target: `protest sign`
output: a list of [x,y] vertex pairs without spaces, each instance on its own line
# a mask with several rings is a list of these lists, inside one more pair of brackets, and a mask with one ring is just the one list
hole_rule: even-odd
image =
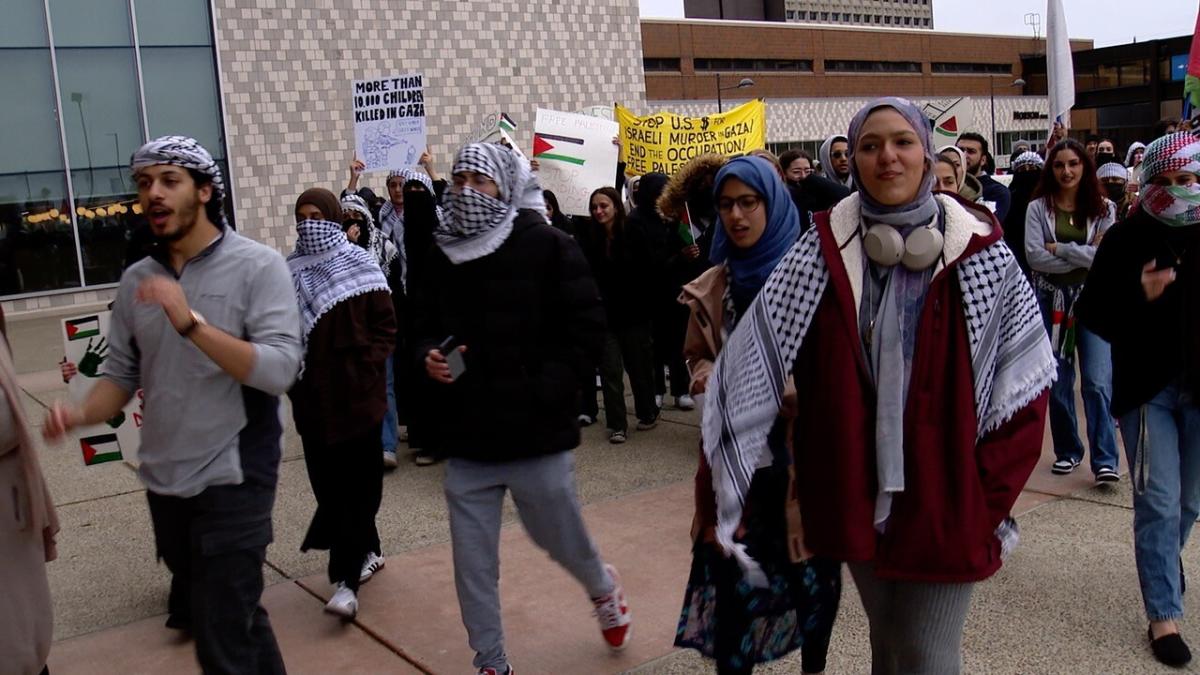
[[588,215],[588,197],[595,189],[614,184],[618,157],[618,147],[612,142],[619,130],[619,124],[597,117],[538,108],[534,127],[533,156],[539,163],[538,179],[543,188],[554,192],[564,213],[570,215]]
[[616,106],[616,116],[619,123],[622,143],[621,159],[626,163],[625,173],[629,175],[643,175],[654,171],[672,174],[701,154],[714,153],[729,156],[739,156],[764,147],[766,137],[765,102],[758,98],[722,114],[693,118],[665,111],[643,117],[636,116],[622,106]]
[[502,112],[488,114],[484,117],[478,129],[467,138],[464,144],[475,143],[493,143],[503,145],[510,148],[520,157],[527,158],[511,135],[516,133],[517,125],[508,115]]
[[423,92],[423,77],[419,74],[401,75],[353,82],[353,104],[356,150],[358,158],[365,164],[365,171],[393,170],[417,165],[426,147],[426,122]]
[[952,101],[926,103],[923,109],[924,114],[929,118],[933,132],[934,143],[939,147],[946,145],[954,145],[961,134],[975,128],[972,103],[967,98],[959,98]]
[[[63,320],[62,329],[64,351],[67,361],[74,364],[78,373],[68,381],[68,394],[76,403],[82,403],[100,377],[101,367],[108,355],[108,338],[111,312],[105,311]],[[85,464],[92,465],[110,461],[126,460],[134,463],[140,440],[140,429],[143,423],[144,395],[139,388],[134,396],[121,412],[106,422],[77,429],[81,450]]]

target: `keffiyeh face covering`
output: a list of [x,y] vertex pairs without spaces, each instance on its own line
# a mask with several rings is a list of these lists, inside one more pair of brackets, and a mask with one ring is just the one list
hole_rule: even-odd
[[1180,132],[1155,140],[1147,149],[1143,161],[1143,180],[1149,184],[1143,190],[1141,205],[1146,212],[1164,224],[1174,227],[1185,227],[1200,224],[1200,183],[1184,186],[1162,186],[1153,184],[1153,179],[1170,172],[1183,171],[1200,175],[1200,137],[1190,132]]

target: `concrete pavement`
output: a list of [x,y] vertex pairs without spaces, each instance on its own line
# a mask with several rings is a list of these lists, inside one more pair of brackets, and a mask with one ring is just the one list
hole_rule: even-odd
[[[658,429],[633,434],[623,447],[607,444],[602,424],[585,430],[585,444],[577,451],[579,489],[587,520],[603,554],[622,570],[635,620],[633,643],[618,657],[604,650],[587,599],[574,582],[527,539],[508,506],[502,544],[502,590],[510,656],[521,673],[710,672],[712,664],[670,647],[690,561],[687,538],[691,517],[691,476],[695,469],[698,414],[667,410]],[[1023,544],[995,578],[977,587],[964,644],[968,673],[1158,673],[1145,643],[1145,628],[1133,559],[1128,487],[1093,488],[1087,475],[1051,477],[1046,455],[1018,504]],[[329,589],[324,577],[325,554],[299,552],[299,543],[315,507],[294,431],[288,430],[275,515],[276,541],[268,551],[266,603],[291,672],[471,672],[470,658],[454,595],[440,466],[420,470],[408,463],[386,477],[379,526],[388,567],[363,588],[359,619],[344,625],[320,611]],[[144,493],[130,466],[120,463],[84,467],[76,449],[42,448],[41,456],[63,523],[59,560],[49,566],[56,616],[56,640],[49,665],[54,673],[196,672],[191,648],[162,627],[168,576],[155,561]],[[66,393],[54,370],[61,354],[55,318],[10,322],[9,330],[31,420],[40,423],[47,403]],[[869,671],[866,621],[849,580],[833,639],[828,673],[856,673]],[[766,673],[799,672],[798,656],[761,669]],[[1189,549],[1184,564],[1194,570],[1198,555]],[[1185,623],[1185,636],[1200,636],[1200,627]]]

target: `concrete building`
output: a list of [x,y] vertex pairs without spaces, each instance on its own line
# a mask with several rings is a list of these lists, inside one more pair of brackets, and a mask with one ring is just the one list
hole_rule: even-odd
[[[646,19],[641,22],[647,97],[651,106],[696,114],[716,112],[719,92],[726,109],[751,98],[766,98],[768,109],[768,143],[775,151],[795,146],[813,150],[828,135],[845,132],[851,115],[868,100],[886,94],[905,96],[924,106],[932,118],[958,104],[960,130],[972,130],[992,139],[993,111],[995,122],[993,152],[1000,167],[1005,167],[1014,140],[1044,141],[1048,127],[1045,89],[1033,95],[1018,83],[1024,72],[1024,58],[1044,50],[1044,44],[1027,37],[961,34],[886,28],[815,26],[770,22]],[[1084,110],[1073,117],[1074,126],[1090,126],[1095,114]],[[1072,41],[1075,50],[1091,48],[1091,41]],[[735,86],[746,77],[755,84],[741,90]]]
[[[229,211],[239,231],[286,252],[294,242],[293,199],[308,186],[344,187],[353,150],[351,80],[410,72],[424,73],[430,147],[440,171],[448,171],[453,152],[487,115],[506,111],[520,126],[517,139],[527,146],[536,106],[572,110],[620,99],[637,108],[644,105],[638,0],[497,0],[487,3],[443,3],[389,0],[6,0],[0,25],[0,86],[8,95],[0,113],[0,298],[7,313],[108,302],[119,278],[126,249],[126,231],[137,218],[135,192],[127,168],[130,153],[146,139],[170,133],[194,135],[220,160],[231,189]],[[363,183],[382,190],[383,175],[374,174]]]
[[898,27],[913,29],[930,29],[934,28],[932,0],[684,0],[684,9],[686,18],[733,20],[782,21],[816,24]]

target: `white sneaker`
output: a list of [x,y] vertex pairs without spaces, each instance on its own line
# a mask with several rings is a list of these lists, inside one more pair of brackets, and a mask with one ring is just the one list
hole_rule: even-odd
[[383,450],[383,466],[388,469],[393,469],[398,467],[398,460],[395,451]]
[[684,394],[675,398],[675,406],[677,409],[687,411],[692,410],[696,407],[694,399],[689,395]]
[[332,597],[326,605],[324,611],[347,619],[352,619],[356,616],[358,608],[358,602],[356,592],[350,589],[342,582],[337,582],[334,586],[335,591]]
[[384,568],[385,564],[385,558],[371,551],[367,556],[363,565],[360,577],[360,583],[364,583],[371,579],[375,573]]

